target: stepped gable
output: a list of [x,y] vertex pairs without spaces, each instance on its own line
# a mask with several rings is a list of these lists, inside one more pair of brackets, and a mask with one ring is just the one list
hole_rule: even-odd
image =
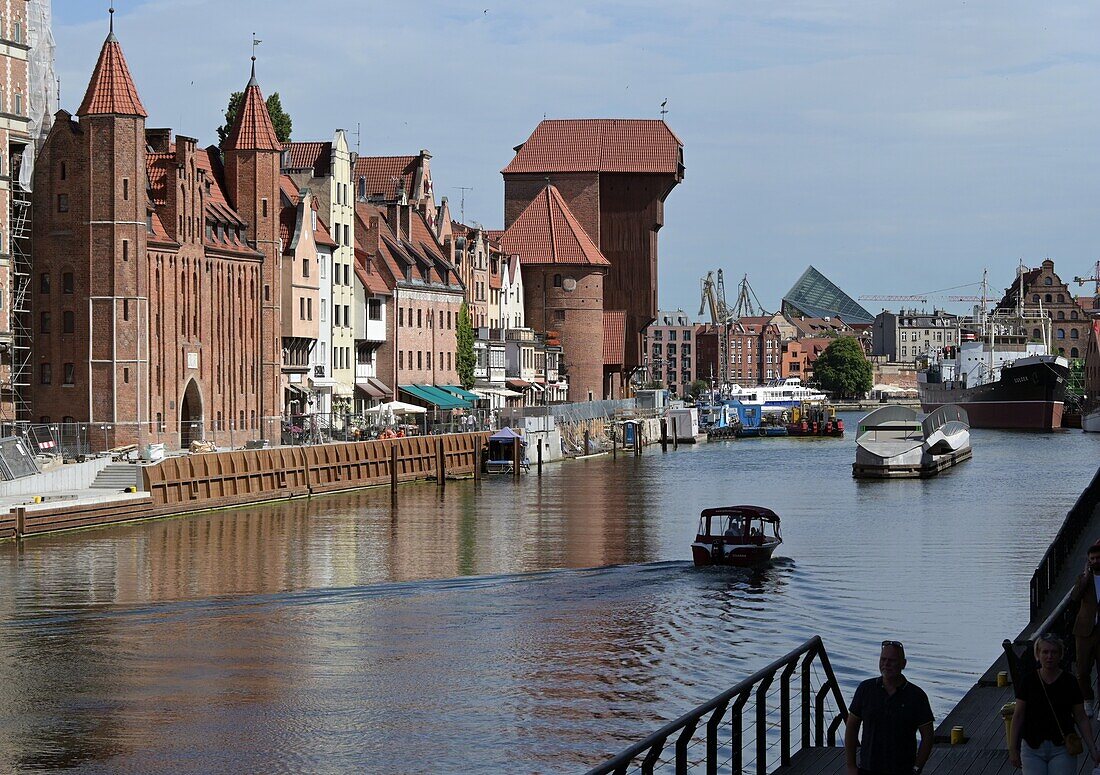
[[607,119],[576,119],[556,120],[546,119],[540,123],[525,143],[518,147],[515,158],[502,170],[502,174],[587,172],[679,174],[682,142],[662,120]]
[[356,162],[354,173],[354,179],[357,191],[364,198],[379,198],[385,200],[396,200],[402,191],[411,197],[419,156],[376,156],[374,157],[359,157]]
[[283,151],[283,145],[278,139],[255,74],[255,61],[253,57],[251,78],[246,87],[241,105],[227,141],[227,147],[237,150]]
[[521,264],[553,264],[599,266],[610,266],[610,263],[580,225],[555,186],[549,184],[524,210],[516,220],[500,237],[501,247],[506,253],[519,255]]
[[148,117],[135,86],[120,45],[112,30],[104,43],[83,100],[76,114],[81,117],[89,115],[113,115],[134,116],[144,118]]

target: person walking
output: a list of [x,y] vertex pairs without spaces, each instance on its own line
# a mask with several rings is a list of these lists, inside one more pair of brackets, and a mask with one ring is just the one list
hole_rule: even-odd
[[1097,710],[1093,692],[1092,672],[1094,665],[1100,666],[1100,621],[1098,621],[1098,600],[1100,600],[1100,540],[1088,548],[1085,569],[1079,576],[1071,593],[1071,600],[1079,605],[1073,627],[1076,649],[1076,663],[1077,679],[1083,699],[1086,703],[1086,714],[1093,716]]
[[[882,641],[879,663],[880,677],[863,681],[858,687],[850,704],[844,739],[847,775],[919,775],[931,754],[933,743],[933,716],[926,693],[904,677],[903,671],[907,663],[903,644],[897,640]],[[920,745],[915,741],[919,731]]]
[[1081,689],[1072,676],[1060,667],[1064,652],[1062,640],[1050,633],[1039,635],[1033,648],[1040,668],[1026,673],[1016,687],[1016,699],[1009,741],[1009,758],[1011,766],[1022,767],[1024,775],[1074,775],[1077,770],[1077,757],[1086,746],[1094,763],[1100,765],[1100,755],[1093,741],[1090,721],[1085,714]]

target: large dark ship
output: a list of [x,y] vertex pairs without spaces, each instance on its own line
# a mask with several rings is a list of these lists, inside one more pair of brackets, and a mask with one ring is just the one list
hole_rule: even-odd
[[[985,355],[984,363],[990,363],[988,344],[978,341],[947,349],[943,358],[918,374],[918,389],[922,411],[931,412],[946,404],[955,404],[965,409],[973,428],[1052,430],[1060,427],[1069,375],[1069,363],[1064,357],[1044,354],[1008,353],[999,350],[992,353],[993,366],[981,366],[982,361],[972,356]],[[1004,355],[1017,355],[1009,360]]]

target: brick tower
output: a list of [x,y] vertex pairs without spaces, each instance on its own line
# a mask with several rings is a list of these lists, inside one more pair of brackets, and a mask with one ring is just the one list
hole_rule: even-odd
[[147,274],[143,270],[147,230],[145,112],[113,28],[114,18],[75,121],[62,110],[43,148],[35,171],[34,210],[42,215],[34,224],[32,307],[35,343],[31,396],[35,420],[92,422],[110,424],[111,444],[144,443],[149,429],[148,383],[149,342]]
[[276,134],[255,74],[255,57],[253,57],[251,77],[246,87],[241,106],[224,148],[226,185],[232,204],[251,230],[250,244],[265,256],[261,276],[260,310],[260,395],[261,437],[278,440],[282,405],[282,328],[280,300],[281,254],[279,243],[278,220],[280,201],[280,163],[283,146]]

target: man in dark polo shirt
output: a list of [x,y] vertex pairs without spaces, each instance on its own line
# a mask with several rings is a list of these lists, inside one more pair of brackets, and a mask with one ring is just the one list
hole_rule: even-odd
[[[850,706],[845,733],[845,750],[848,775],[919,775],[931,752],[933,741],[933,717],[927,696],[923,690],[905,679],[902,673],[906,664],[903,644],[896,641],[883,641],[879,662],[880,677],[862,682],[857,689]],[[919,750],[915,738],[920,731]]]

